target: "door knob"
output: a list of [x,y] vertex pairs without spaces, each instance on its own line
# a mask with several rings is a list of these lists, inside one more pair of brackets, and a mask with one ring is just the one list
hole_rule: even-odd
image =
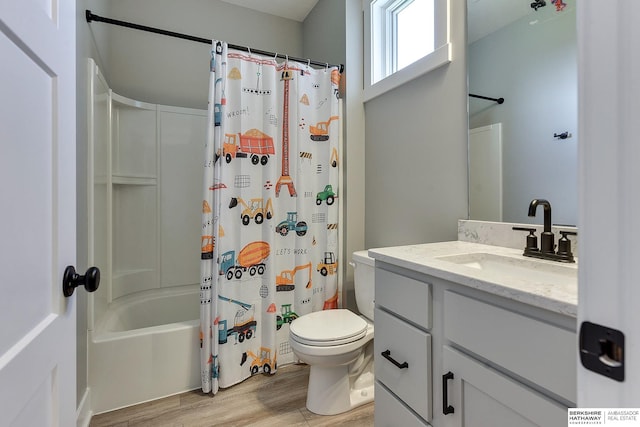
[[83,285],[88,292],[93,292],[98,289],[100,280],[100,270],[96,267],[91,267],[86,271],[85,275],[79,275],[73,266],[67,266],[64,272],[63,279],[63,293],[66,298],[72,296],[76,287]]

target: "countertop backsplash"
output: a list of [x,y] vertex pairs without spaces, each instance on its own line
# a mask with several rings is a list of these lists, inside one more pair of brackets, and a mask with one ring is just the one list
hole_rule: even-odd
[[[540,244],[540,237],[544,225],[497,222],[470,220],[458,220],[458,240],[463,241],[525,250],[527,232],[513,230],[512,227],[524,227],[537,229],[538,244]],[[553,225],[552,230],[555,236],[554,241],[557,249],[557,243],[561,236],[559,231],[569,231],[578,232],[577,228],[570,226],[557,226]],[[579,235],[567,236],[571,241],[571,249],[575,257],[578,257],[578,241]]]

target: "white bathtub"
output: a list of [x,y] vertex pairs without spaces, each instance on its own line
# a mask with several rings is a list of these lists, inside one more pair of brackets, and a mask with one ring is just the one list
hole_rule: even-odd
[[189,286],[170,289],[147,291],[120,298],[109,306],[104,316],[96,321],[94,330],[89,332],[89,379],[92,409],[96,414],[182,392],[200,387],[199,322],[199,287]]

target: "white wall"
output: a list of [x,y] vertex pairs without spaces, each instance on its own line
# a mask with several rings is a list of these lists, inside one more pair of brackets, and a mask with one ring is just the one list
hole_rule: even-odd
[[365,242],[367,247],[375,247],[450,240],[457,240],[457,220],[468,216],[467,189],[467,147],[466,34],[466,0],[450,0],[450,34],[453,51],[452,62],[370,101],[365,104],[366,185]]
[[[88,94],[87,69],[87,58],[92,57],[97,58],[97,62],[101,66],[96,43],[96,37],[101,37],[100,32],[93,36],[90,32],[84,17],[86,9],[91,9],[98,13],[102,13],[102,5],[100,0],[78,0],[76,7],[76,77],[77,81],[76,96],[77,109],[76,126],[77,154],[76,159],[77,177],[76,181],[77,191],[77,271],[84,272],[89,267],[88,263],[87,198],[86,176],[87,172],[87,140],[88,136],[87,123],[87,100]],[[76,346],[77,358],[77,399],[79,405],[87,389],[87,292],[76,292],[77,312]]]
[[324,61],[335,64],[345,63],[346,57],[345,44],[347,23],[345,16],[346,2],[343,0],[323,0],[318,2],[312,11],[308,14],[303,23],[302,29],[303,57]]
[[362,33],[363,29],[361,0],[321,0],[303,22],[303,56],[336,64],[345,64],[345,69],[342,76],[341,87],[343,94],[343,147],[341,165],[344,176],[344,183],[340,190],[342,216],[342,227],[344,243],[344,252],[341,264],[343,281],[343,301],[348,308],[356,309],[353,285],[353,270],[347,263],[354,251],[365,249],[364,240],[364,135],[362,131],[364,127],[364,110],[362,102]]
[[[210,45],[95,22],[90,24],[91,32],[106,31],[106,36],[98,40],[99,51],[105,66],[104,72],[112,90],[130,98],[152,103],[202,109],[207,109]],[[302,56],[302,23],[236,6],[217,0],[186,0],[182,1],[160,0],[103,0],[106,17],[204,38],[214,38],[234,44],[270,51],[286,53],[293,56]]]
[[[345,12],[346,30],[345,56],[346,54],[345,70],[343,77],[346,95],[344,107],[345,127],[345,141],[343,156],[348,166],[344,169],[345,189],[343,205],[346,235],[345,251],[348,257],[354,251],[368,248],[365,242],[365,137],[364,133],[365,123],[365,113],[363,101],[363,41],[363,30],[364,26],[361,0],[347,0]],[[348,268],[345,277],[348,283],[353,277],[352,269]]]
[[[495,123],[503,123],[503,189],[504,201],[503,220],[507,222],[542,223],[541,217],[529,218],[527,212],[530,201],[535,198],[549,199],[553,208],[553,222],[561,224],[577,224],[578,203],[577,198],[577,84],[576,7],[572,6],[559,13],[553,6],[541,9],[474,43],[469,46],[469,92],[492,97],[505,97],[505,103],[501,105],[486,101],[469,98],[470,129]],[[573,137],[563,140],[555,139],[553,134],[569,131]],[[529,24],[535,17],[537,24]]]

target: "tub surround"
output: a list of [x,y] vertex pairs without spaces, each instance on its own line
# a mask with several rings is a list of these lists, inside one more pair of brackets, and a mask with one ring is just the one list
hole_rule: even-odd
[[88,60],[89,112],[88,172],[90,245],[89,265],[98,265],[102,270],[102,285],[88,299],[87,380],[91,394],[88,399],[93,413],[100,413],[196,388],[200,385],[199,288],[200,248],[192,243],[200,240],[200,217],[185,207],[201,205],[201,189],[191,183],[201,181],[200,154],[205,135],[207,111],[152,104],[124,97],[113,92],[93,60]]
[[198,302],[199,288],[197,284],[157,290],[143,291],[117,300],[111,303],[103,316],[96,321],[96,326],[93,330],[95,336],[101,339],[108,339],[123,332],[131,332],[135,331],[142,334],[152,332],[156,327],[161,329],[170,324],[199,324],[199,306]]
[[[199,286],[192,286],[154,291],[152,295],[134,294],[121,298],[110,306],[103,318],[97,321],[95,330],[89,330],[89,381],[92,392],[92,409],[94,413],[101,413],[160,398],[197,388],[200,384],[199,311]],[[164,315],[170,306],[170,317]]]

